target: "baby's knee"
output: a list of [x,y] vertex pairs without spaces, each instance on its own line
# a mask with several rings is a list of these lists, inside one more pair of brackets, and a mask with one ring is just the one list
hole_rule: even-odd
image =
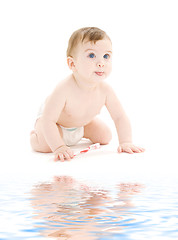
[[38,142],[37,137],[35,132],[33,130],[30,135],[30,142],[31,146],[34,151],[37,151],[39,143],[38,145]]
[[109,128],[104,130],[102,135],[101,136],[100,144],[105,145],[109,144],[110,140],[111,142],[112,137],[112,133],[110,129]]

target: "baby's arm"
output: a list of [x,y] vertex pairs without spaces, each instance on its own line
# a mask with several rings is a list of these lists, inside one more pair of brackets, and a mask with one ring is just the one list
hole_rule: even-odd
[[55,155],[55,160],[59,159],[63,161],[65,159],[63,158],[69,159],[73,157],[73,153],[70,149],[70,148],[66,146],[59,132],[59,130],[56,124],[63,108],[64,108],[66,100],[66,92],[64,91],[59,91],[58,86],[51,95],[46,102],[42,118],[42,122],[43,132],[45,139],[52,151]]
[[145,151],[144,150],[144,149],[133,145],[132,140],[132,133],[131,126],[130,122],[115,93],[111,87],[109,86],[107,86],[106,106],[115,124],[118,136],[119,142],[118,153],[125,152],[132,153],[136,152],[136,153]]

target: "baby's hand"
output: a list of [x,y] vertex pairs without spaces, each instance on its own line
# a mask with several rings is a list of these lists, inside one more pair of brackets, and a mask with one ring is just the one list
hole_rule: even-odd
[[140,153],[145,151],[145,149],[134,145],[131,143],[123,143],[119,145],[118,150],[119,153],[124,152],[130,153],[131,154],[136,153]]
[[54,159],[55,161],[62,160],[60,161],[69,160],[72,158],[73,158],[74,155],[73,152],[68,146],[64,145],[60,147],[54,152],[55,155]]

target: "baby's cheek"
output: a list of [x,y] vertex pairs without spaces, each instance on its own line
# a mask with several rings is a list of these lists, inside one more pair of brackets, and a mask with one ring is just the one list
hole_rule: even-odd
[[111,72],[112,70],[112,65],[109,65],[107,69],[108,76]]

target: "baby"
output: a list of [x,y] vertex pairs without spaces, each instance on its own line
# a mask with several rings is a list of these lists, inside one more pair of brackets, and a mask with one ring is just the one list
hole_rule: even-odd
[[34,150],[40,152],[53,152],[55,160],[59,160],[64,161],[65,159],[69,160],[73,158],[74,154],[70,147],[78,143],[83,138],[87,138],[93,143],[108,144],[111,139],[111,132],[108,126],[101,120],[97,116],[100,112],[103,106],[106,106],[115,124],[118,136],[119,142],[118,152],[137,153],[144,152],[143,148],[133,145],[132,140],[131,128],[130,123],[113,89],[104,81],[110,73],[112,68],[112,44],[110,39],[106,33],[99,28],[91,27],[86,27],[78,30],[73,33],[69,40],[67,52],[67,63],[72,72],[72,74],[58,84],[52,93],[46,100],[35,125],[35,130],[31,132],[31,145]]

